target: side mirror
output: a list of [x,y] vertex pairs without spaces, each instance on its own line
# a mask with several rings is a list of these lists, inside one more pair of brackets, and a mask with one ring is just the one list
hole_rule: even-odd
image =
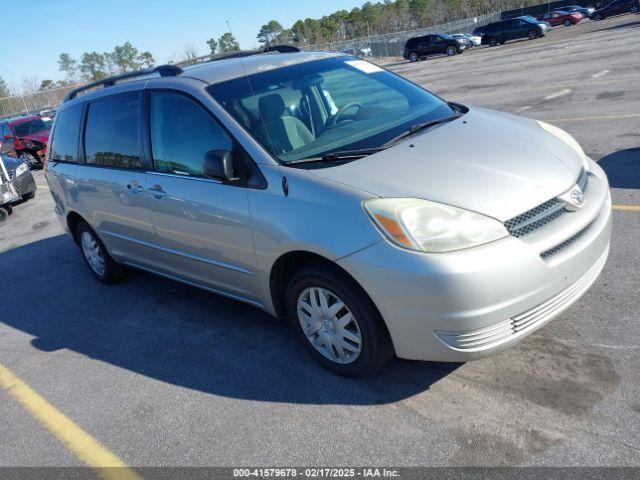
[[203,167],[203,174],[207,177],[225,182],[237,180],[235,176],[233,157],[232,152],[228,150],[212,150],[205,153]]

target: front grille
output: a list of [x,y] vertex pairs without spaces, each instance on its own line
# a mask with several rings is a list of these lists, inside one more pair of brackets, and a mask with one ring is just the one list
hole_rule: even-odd
[[545,251],[540,254],[543,259],[546,259],[558,253],[572,244],[584,235],[588,231],[592,224],[592,223],[581,230],[572,236],[561,243],[550,249]]
[[[566,213],[563,202],[557,198],[553,198],[524,213],[504,222],[504,225],[510,235],[518,238],[528,234],[538,229]],[[583,168],[576,182],[583,191],[587,188],[587,173]]]
[[451,347],[460,350],[485,350],[496,346],[517,336],[522,335],[549,320],[567,308],[579,298],[591,285],[600,273],[606,261],[608,251],[605,251],[587,273],[567,288],[549,299],[530,309],[507,320],[476,330],[447,332],[441,331],[435,332],[439,339]]
[[504,223],[505,227],[510,234],[515,237],[521,237],[528,234],[552,221],[565,213],[564,204],[556,198],[554,198],[520,215],[509,220]]

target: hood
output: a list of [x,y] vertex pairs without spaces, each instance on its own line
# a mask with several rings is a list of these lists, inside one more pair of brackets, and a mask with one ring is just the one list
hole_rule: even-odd
[[21,163],[23,163],[21,159],[5,156],[1,156],[3,163],[4,161],[5,168],[9,171],[16,169]]
[[30,140],[39,142],[45,144],[47,143],[49,138],[50,132],[50,130],[42,130],[44,131],[37,132],[30,135],[19,137],[23,140]]
[[312,174],[362,190],[379,197],[415,197],[452,205],[505,221],[565,192],[575,184],[582,167],[581,157],[563,142],[541,128],[534,120],[480,108],[473,108],[460,118],[410,137],[396,146],[352,162],[334,167],[309,170]]

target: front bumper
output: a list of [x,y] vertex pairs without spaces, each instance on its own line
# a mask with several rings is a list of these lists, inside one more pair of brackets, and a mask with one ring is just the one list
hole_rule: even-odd
[[[442,254],[428,254],[400,249],[384,241],[339,260],[339,264],[349,272],[369,294],[384,318],[393,342],[397,356],[408,359],[438,361],[465,361],[483,357],[510,347],[558,315],[576,301],[596,279],[607,258],[611,229],[611,202],[605,173],[593,163],[583,210],[566,215],[531,234],[522,238],[509,237],[487,245],[457,252]],[[543,258],[541,254],[555,246],[564,245],[557,253]]]
[[36,191],[36,184],[32,174],[29,171],[17,177],[14,177],[12,181],[13,184],[16,188],[21,196],[27,195],[32,192]]

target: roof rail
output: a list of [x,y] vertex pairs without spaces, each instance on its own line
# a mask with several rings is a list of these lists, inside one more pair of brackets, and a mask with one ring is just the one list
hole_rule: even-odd
[[74,89],[67,93],[63,101],[66,102],[75,98],[80,93],[87,90],[101,86],[106,87],[112,86],[117,82],[123,80],[140,76],[145,76],[157,73],[162,77],[177,76],[183,73],[182,69],[174,65],[162,65],[157,67],[153,67],[141,70],[121,74],[96,81]]

